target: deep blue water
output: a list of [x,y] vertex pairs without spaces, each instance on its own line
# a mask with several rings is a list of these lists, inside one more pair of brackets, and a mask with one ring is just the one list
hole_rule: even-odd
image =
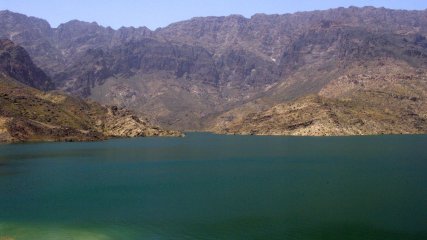
[[71,239],[266,239],[427,239],[427,135],[409,136],[313,137],[279,137],[225,136],[202,133],[190,133],[184,138],[152,138],[118,139],[101,142],[79,143],[47,143],[0,145],[0,239],[32,240]]

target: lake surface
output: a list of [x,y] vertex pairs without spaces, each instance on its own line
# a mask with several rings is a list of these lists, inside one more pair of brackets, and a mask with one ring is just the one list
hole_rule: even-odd
[[224,136],[201,133],[190,133],[184,138],[152,138],[118,139],[102,142],[80,143],[49,143],[0,145],[0,240],[115,239],[246,239],[423,239],[427,239],[427,136],[315,137],[280,137]]

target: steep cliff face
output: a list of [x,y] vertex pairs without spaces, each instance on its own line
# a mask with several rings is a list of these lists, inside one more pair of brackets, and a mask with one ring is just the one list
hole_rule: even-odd
[[[146,28],[121,28],[116,30],[93,23],[71,21],[52,29],[45,21],[6,11],[0,12],[0,36],[15,40],[27,49],[38,65],[49,74],[58,88],[78,96],[88,97],[103,103],[127,107],[147,114],[152,121],[169,128],[195,130],[217,128],[223,116],[236,119],[251,111],[266,111],[273,106],[298,99],[307,95],[318,95],[333,82],[358,70],[360,75],[369,67],[381,65],[392,67],[396,59],[418,71],[427,68],[427,11],[407,11],[368,7],[361,8],[352,7],[281,15],[256,14],[250,18],[238,16],[195,18],[152,31]],[[388,78],[384,73],[377,73],[374,78]],[[43,51],[36,51],[42,47]]]
[[42,90],[54,90],[54,85],[52,81],[41,69],[34,65],[31,59],[27,53],[22,47],[15,45],[12,41],[8,40],[0,40],[0,72],[11,77],[20,82],[32,87]]
[[61,87],[70,92],[87,97],[91,95],[91,89],[98,85],[102,85],[108,77],[121,76],[125,78],[131,77],[140,72],[146,74],[156,74],[160,75],[166,73],[170,74],[175,80],[183,77],[190,78],[194,78],[206,84],[215,85],[218,83],[218,74],[214,67],[214,63],[209,52],[199,47],[173,45],[161,42],[151,39],[145,39],[140,41],[126,43],[111,50],[93,49],[86,51],[80,60],[59,74],[55,76],[58,79],[63,79],[59,82]]
[[284,54],[289,43],[297,38],[301,35],[316,29],[340,26],[345,27],[359,27],[371,32],[387,32],[403,34],[419,32],[423,34],[427,34],[427,29],[425,25],[427,22],[426,11],[413,11],[393,10],[381,8],[365,7],[363,8],[351,7],[349,8],[340,8],[321,11],[300,12],[293,14],[275,15],[257,14],[248,19],[238,15],[233,15],[226,17],[218,17],[196,18],[186,21],[175,23],[165,28],[156,31],[157,34],[171,41],[192,44],[201,45],[214,52],[223,52],[230,48],[242,48],[247,49],[259,56],[268,59],[272,58],[277,59]]

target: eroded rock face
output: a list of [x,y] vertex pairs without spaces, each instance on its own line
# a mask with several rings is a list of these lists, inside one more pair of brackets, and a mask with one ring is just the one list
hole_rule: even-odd
[[427,132],[427,121],[414,110],[406,110],[405,107],[411,106],[410,102],[391,109],[381,110],[378,105],[363,102],[359,99],[347,100],[342,100],[323,98],[316,96],[299,99],[291,103],[278,105],[264,112],[248,115],[241,121],[228,123],[227,127],[219,129],[218,133],[233,134],[262,135],[286,135],[309,136],[328,136],[361,135],[398,134],[421,134]]
[[234,113],[225,113],[218,117],[212,130],[219,133],[234,134],[318,136],[388,134],[425,134],[427,130],[427,73],[420,69],[416,69],[404,62],[388,58],[384,58],[379,61],[367,63],[370,67],[360,65],[352,66],[345,74],[331,81],[316,94],[279,104],[272,107],[261,108],[262,103],[258,104],[259,112],[254,111],[254,106],[233,110],[241,113],[240,117]]
[[115,76],[126,78],[133,76],[140,71],[146,74],[152,74],[160,77],[165,74],[169,74],[174,79],[181,79],[184,81],[188,78],[197,79],[197,80],[210,85],[218,85],[218,74],[215,68],[215,64],[210,53],[202,48],[188,46],[174,45],[150,39],[146,39],[139,41],[126,43],[111,50],[89,50],[82,55],[79,61],[54,77],[58,80],[60,87],[69,92],[82,96],[87,97],[91,96],[91,89],[98,85],[103,85],[106,79]]

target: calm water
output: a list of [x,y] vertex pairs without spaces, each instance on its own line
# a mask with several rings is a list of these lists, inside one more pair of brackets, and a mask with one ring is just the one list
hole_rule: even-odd
[[92,143],[53,143],[0,145],[0,239],[34,240],[67,239],[160,239],[379,239],[427,239],[427,136],[333,137],[329,138],[287,137],[221,136],[198,133],[193,133],[184,138],[153,138],[121,139]]

